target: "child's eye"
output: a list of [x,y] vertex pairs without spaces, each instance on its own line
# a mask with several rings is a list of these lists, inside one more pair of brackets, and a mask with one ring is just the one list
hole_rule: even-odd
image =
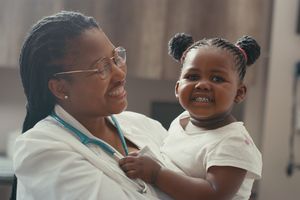
[[199,75],[193,74],[189,74],[191,75],[186,75],[185,78],[186,79],[190,81],[195,81],[199,79],[200,78]]
[[225,79],[219,76],[213,76],[212,79],[212,81],[217,83],[221,83],[225,81]]

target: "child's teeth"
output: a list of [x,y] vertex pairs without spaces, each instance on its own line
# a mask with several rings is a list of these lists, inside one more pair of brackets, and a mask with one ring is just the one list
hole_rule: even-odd
[[209,99],[207,98],[201,97],[197,97],[195,100],[198,102],[209,102]]

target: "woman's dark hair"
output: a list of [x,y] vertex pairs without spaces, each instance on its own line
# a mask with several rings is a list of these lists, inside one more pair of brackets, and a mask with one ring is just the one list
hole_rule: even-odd
[[43,18],[35,24],[29,33],[22,47],[19,61],[20,67],[20,72],[25,94],[27,98],[27,112],[22,132],[24,132],[31,128],[39,121],[49,115],[53,108],[56,100],[48,88],[48,82],[51,77],[52,79],[53,74],[62,70],[63,66],[54,63],[64,57],[67,49],[66,48],[67,41],[80,35],[85,30],[93,28],[99,28],[97,22],[91,17],[84,16],[83,14],[77,12],[67,11],[62,11],[54,15]]
[[248,36],[244,36],[239,39],[235,44],[233,44],[226,40],[221,38],[204,39],[194,42],[192,37],[184,33],[178,33],[172,38],[170,40],[168,44],[169,50],[169,54],[177,61],[183,64],[187,53],[192,49],[194,49],[205,46],[210,46],[227,50],[234,56],[240,80],[243,80],[246,72],[246,67],[251,65],[257,60],[260,55],[260,47],[256,41],[252,37]]
[[[56,64],[59,59],[63,59],[66,53],[67,42],[76,37],[80,36],[81,33],[88,29],[95,28],[101,29],[94,18],[86,16],[78,12],[66,11],[62,11],[54,15],[45,17],[36,23],[32,28],[25,39],[21,51],[19,60],[20,68],[20,73],[27,101],[26,109],[27,111],[22,130],[23,133],[30,129],[38,122],[50,114],[54,107],[55,103],[55,99],[48,87],[48,82],[51,77],[52,79],[53,74],[62,70],[63,66]],[[12,199],[16,199],[16,182],[15,180],[11,198]]]

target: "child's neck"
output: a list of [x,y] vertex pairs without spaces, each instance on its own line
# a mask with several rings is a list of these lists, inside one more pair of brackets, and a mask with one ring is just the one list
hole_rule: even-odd
[[216,116],[212,118],[206,119],[198,119],[191,116],[190,119],[191,123],[196,126],[202,128],[209,130],[214,129],[216,129],[222,127],[231,123],[237,121],[234,116],[230,113],[223,113],[223,114]]

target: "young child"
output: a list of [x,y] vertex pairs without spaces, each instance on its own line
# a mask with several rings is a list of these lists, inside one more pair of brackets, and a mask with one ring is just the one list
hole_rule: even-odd
[[231,112],[234,105],[241,102],[245,99],[247,89],[243,81],[246,71],[246,67],[254,63],[260,54],[260,47],[254,39],[248,36],[241,37],[235,45],[222,38],[203,39],[194,43],[191,36],[184,34],[177,34],[169,41],[169,54],[182,64],[182,68],[180,77],[175,86],[175,93],[181,105],[186,111],[179,115],[171,124],[168,137],[164,141],[161,151],[167,163],[173,163],[185,173],[185,175],[171,170],[161,166],[150,157],[141,155],[137,153],[120,160],[120,166],[129,178],[140,178],[149,183],[153,184],[175,199],[198,199],[208,200],[225,199],[244,200],[249,199],[254,180],[261,178],[262,162],[261,155],[243,124],[235,119]]

